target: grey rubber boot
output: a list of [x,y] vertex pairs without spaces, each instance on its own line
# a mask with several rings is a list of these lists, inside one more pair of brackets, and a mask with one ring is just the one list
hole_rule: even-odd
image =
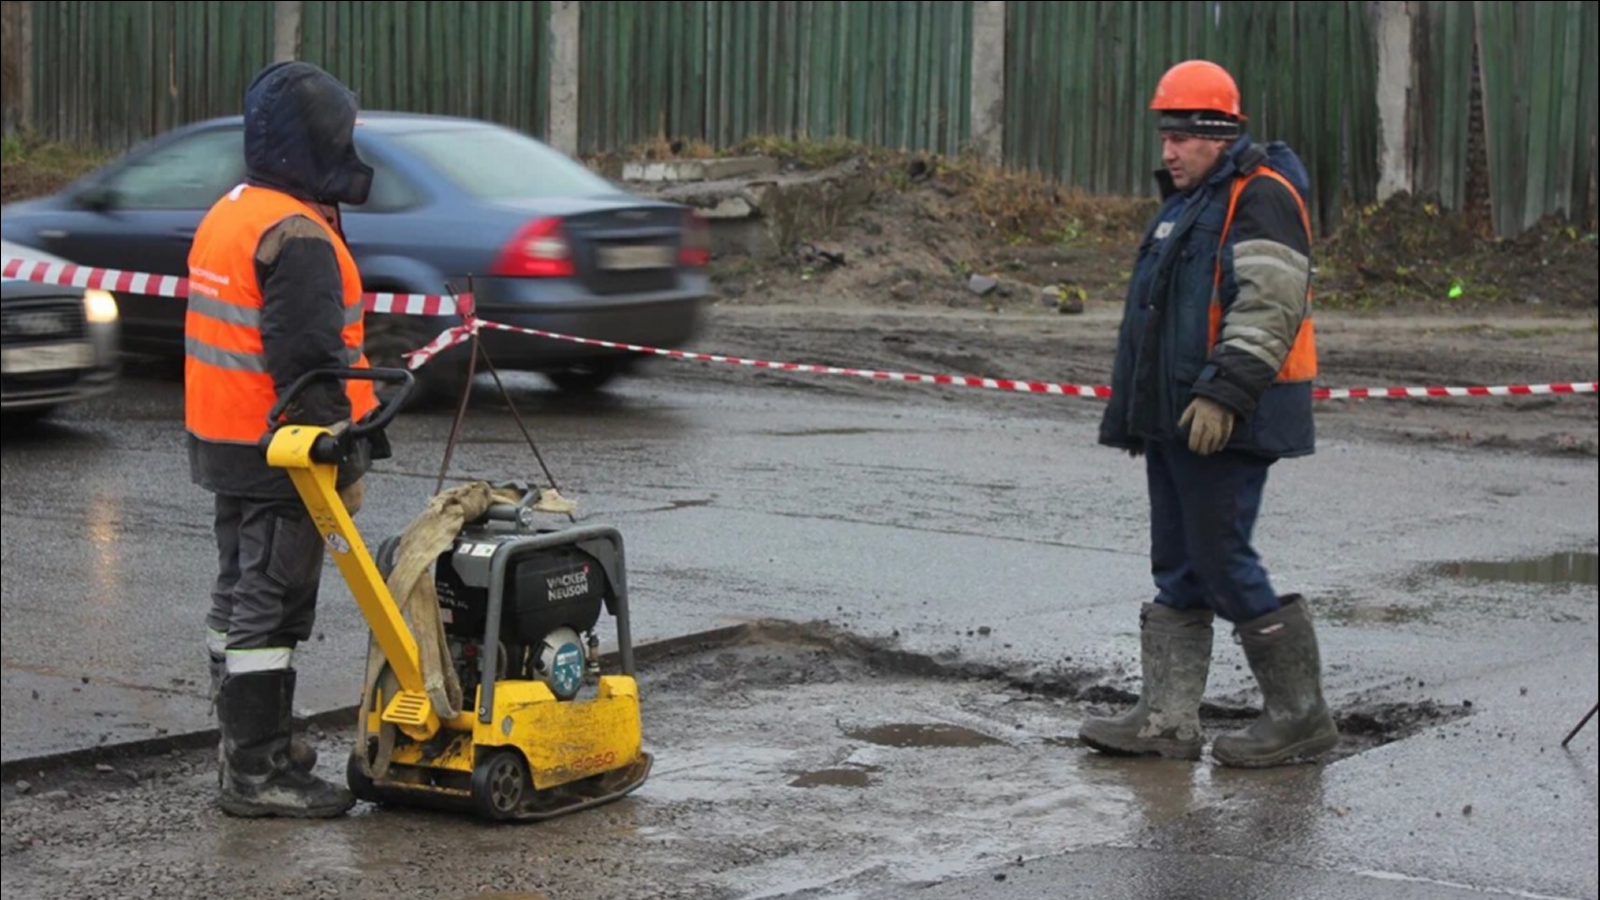
[[224,812],[232,816],[253,817],[332,818],[346,813],[356,802],[348,789],[326,782],[291,762],[292,701],[295,687],[295,672],[289,668],[270,671],[228,675],[224,680],[218,697],[226,766],[218,802]]
[[[290,759],[298,766],[308,772],[314,769],[318,759],[317,751],[297,734],[291,742]],[[211,681],[211,700],[214,713],[216,711],[222,681],[226,673],[226,658],[213,653],[208,655]],[[218,756],[218,777],[220,786],[225,775],[226,760],[221,741],[219,739]]]
[[1263,713],[1248,728],[1218,737],[1211,748],[1214,759],[1225,767],[1266,768],[1320,755],[1336,747],[1341,737],[1323,695],[1320,653],[1309,607],[1301,595],[1288,595],[1281,610],[1242,625],[1237,629],[1247,660],[1263,694]]
[[1210,610],[1182,611],[1148,602],[1141,609],[1141,647],[1142,687],[1138,703],[1123,716],[1087,719],[1080,728],[1079,737],[1087,746],[1106,754],[1139,756],[1152,755],[1176,759],[1199,760],[1205,740],[1198,713],[1207,682],[1212,658],[1214,614]]

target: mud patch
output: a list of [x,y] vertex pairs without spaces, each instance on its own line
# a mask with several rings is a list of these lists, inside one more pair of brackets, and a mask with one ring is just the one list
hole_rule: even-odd
[[1466,706],[1440,704],[1432,701],[1415,703],[1373,703],[1341,711],[1335,718],[1347,745],[1356,746],[1364,745],[1363,750],[1392,743],[1400,737],[1415,734],[1424,729],[1457,721],[1471,714]]
[[844,436],[860,436],[883,433],[884,429],[862,428],[824,428],[790,431],[765,431],[757,433],[767,436],[778,437],[821,437]]
[[1318,618],[1343,626],[1384,626],[1402,624],[1432,624],[1441,608],[1441,603],[1429,600],[1409,604],[1400,601],[1374,602],[1366,598],[1347,595],[1331,594],[1320,601],[1317,611]]

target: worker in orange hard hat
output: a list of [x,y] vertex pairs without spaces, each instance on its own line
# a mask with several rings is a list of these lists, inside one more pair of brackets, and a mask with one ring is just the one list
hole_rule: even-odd
[[1248,728],[1216,739],[1211,754],[1221,764],[1261,768],[1319,754],[1335,746],[1340,736],[1323,697],[1319,647],[1306,599],[1277,593],[1251,542],[1268,471],[1277,460],[1311,454],[1315,446],[1311,387],[1318,368],[1310,305],[1312,229],[1306,206],[1310,176],[1295,152],[1281,142],[1257,144],[1243,132],[1246,120],[1235,79],[1216,63],[1193,59],[1170,68],[1156,87],[1151,107],[1157,113],[1162,165],[1156,174],[1163,202],[1141,242],[1127,300],[1099,442],[1145,458],[1151,521],[1151,571],[1157,594],[1141,610],[1142,691],[1136,706],[1121,716],[1086,720],[1079,736],[1102,753],[1199,759],[1205,744],[1198,713],[1210,670],[1215,618],[1231,623],[1263,693],[1265,714]]

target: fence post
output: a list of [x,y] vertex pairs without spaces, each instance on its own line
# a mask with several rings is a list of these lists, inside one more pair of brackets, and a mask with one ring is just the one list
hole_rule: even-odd
[[547,126],[547,140],[556,150],[575,157],[579,151],[579,103],[581,12],[582,3],[577,0],[554,0],[549,4],[548,42],[549,88]]
[[973,0],[971,79],[970,99],[971,109],[971,146],[981,161],[997,167],[1004,162],[1004,142],[1007,3],[1002,0]]
[[1382,0],[1373,4],[1374,30],[1378,54],[1378,71],[1376,85],[1379,122],[1379,168],[1378,201],[1383,202],[1400,192],[1413,192],[1414,186],[1410,140],[1412,127],[1411,108],[1414,79],[1414,49],[1413,3]]
[[276,0],[274,7],[274,62],[293,61],[299,57],[303,5],[301,0]]

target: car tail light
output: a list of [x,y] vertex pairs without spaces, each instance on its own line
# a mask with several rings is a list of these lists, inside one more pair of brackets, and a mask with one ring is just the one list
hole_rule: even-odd
[[704,267],[709,264],[711,256],[711,245],[708,221],[696,210],[690,210],[685,213],[684,236],[679,258],[680,265],[688,267]]
[[540,278],[573,276],[575,272],[571,247],[563,232],[560,218],[544,218],[529,223],[519,230],[505,247],[491,268],[491,274],[498,276]]

